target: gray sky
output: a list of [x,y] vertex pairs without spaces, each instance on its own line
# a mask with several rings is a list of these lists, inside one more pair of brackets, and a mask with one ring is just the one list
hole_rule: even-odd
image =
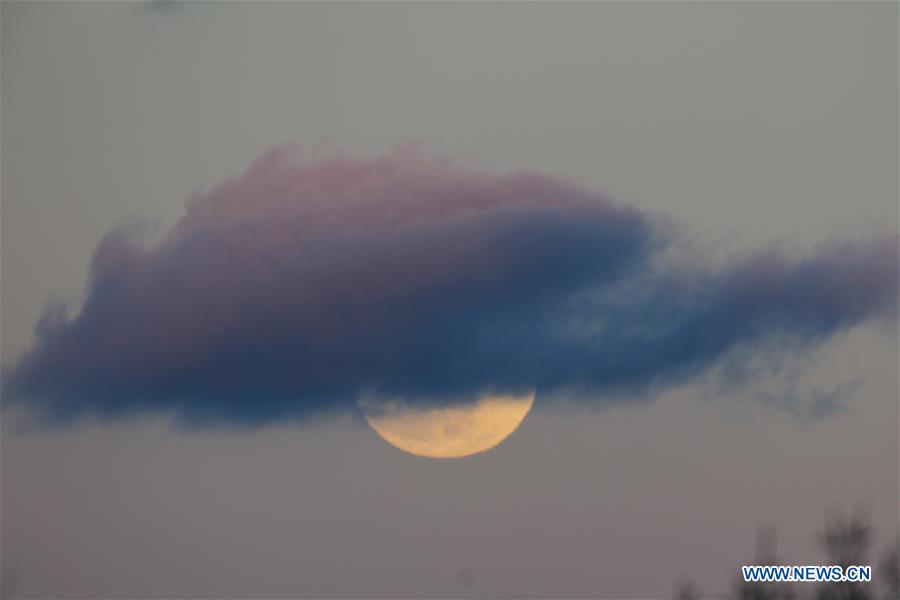
[[[280,141],[310,149],[324,139],[347,151],[370,156],[412,139],[466,163],[498,170],[529,168],[567,175],[632,204],[671,215],[703,251],[724,255],[777,242],[794,252],[834,238],[898,230],[898,5],[894,3],[355,3],[198,3],[164,7],[127,3],[3,3],[2,7],[2,357],[6,365],[23,352],[48,297],[80,301],[93,248],[104,233],[127,218],[147,219],[164,231],[183,214],[185,198],[243,170],[256,155]],[[174,431],[162,419],[15,433],[4,418],[2,473],[2,572],[15,574],[16,593],[26,596],[548,596],[661,597],[679,574],[691,574],[708,589],[724,591],[739,564],[752,555],[754,530],[763,520],[777,523],[783,556],[799,565],[819,562],[812,541],[827,508],[869,502],[883,543],[898,525],[898,353],[895,333],[860,329],[829,343],[809,358],[796,383],[802,394],[859,381],[845,399],[850,413],[810,422],[758,402],[758,392],[786,393],[785,377],[725,393],[704,382],[679,388],[649,402],[597,411],[533,414],[507,443],[476,459],[446,463],[404,456],[352,419],[254,431]],[[476,573],[472,586],[459,585],[460,569]]]

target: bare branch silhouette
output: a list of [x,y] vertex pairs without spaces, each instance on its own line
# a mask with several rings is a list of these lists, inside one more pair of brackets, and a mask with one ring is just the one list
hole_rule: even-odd
[[[734,596],[740,600],[791,600],[797,596],[792,585],[788,583],[774,582],[748,582],[739,576],[734,585]],[[757,534],[755,565],[780,565],[776,550],[776,534],[774,525],[759,526]]]
[[897,539],[885,552],[879,564],[876,572],[878,580],[881,581],[884,588],[884,600],[896,600],[900,599],[900,534]]

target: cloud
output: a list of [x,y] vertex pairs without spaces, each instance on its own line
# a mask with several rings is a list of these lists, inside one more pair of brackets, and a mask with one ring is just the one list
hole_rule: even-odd
[[675,233],[667,220],[624,206],[566,180],[531,171],[500,175],[469,169],[406,147],[372,160],[334,154],[301,160],[291,148],[279,147],[258,158],[245,173],[189,200],[185,217],[153,247],[144,249],[126,229],[109,232],[94,252],[86,301],[77,316],[51,306],[36,327],[36,345],[4,376],[4,397],[23,402],[47,419],[65,421],[84,414],[112,417],[166,410],[189,422],[256,424],[351,408],[362,395],[401,397],[410,402],[453,403],[487,392],[513,392],[536,389],[547,398],[562,390],[634,392],[683,380],[705,371],[729,353],[778,338],[786,348],[801,349],[870,318],[897,319],[898,251],[896,238],[833,245],[802,261],[768,251],[714,268],[700,264],[672,266],[663,256]]

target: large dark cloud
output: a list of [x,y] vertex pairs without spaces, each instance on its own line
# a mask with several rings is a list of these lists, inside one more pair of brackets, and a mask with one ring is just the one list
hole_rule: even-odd
[[464,168],[405,149],[371,161],[334,156],[303,162],[283,147],[259,158],[244,174],[190,200],[184,218],[153,247],[145,250],[124,231],[112,231],[95,249],[86,301],[77,316],[49,308],[38,325],[36,344],[4,377],[4,398],[26,402],[46,418],[63,420],[84,414],[115,416],[160,410],[196,422],[260,423],[349,407],[362,395],[399,396],[410,402],[455,402],[485,392],[584,390],[588,393],[637,390],[689,378],[717,363],[726,354],[776,337],[800,349],[872,317],[897,318],[898,250],[896,238],[832,246],[805,260],[791,260],[771,251],[714,268],[696,264],[666,267],[661,253],[674,233],[665,222],[557,178],[531,172],[496,175]]

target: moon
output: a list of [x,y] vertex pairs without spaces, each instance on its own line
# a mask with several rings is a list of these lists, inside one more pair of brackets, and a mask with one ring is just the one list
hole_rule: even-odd
[[358,404],[366,421],[384,441],[408,453],[429,458],[461,458],[486,451],[498,445],[517,429],[531,409],[534,399],[534,392],[522,395],[484,395],[477,402],[460,406],[426,408],[412,407],[402,401],[394,400],[360,400]]

